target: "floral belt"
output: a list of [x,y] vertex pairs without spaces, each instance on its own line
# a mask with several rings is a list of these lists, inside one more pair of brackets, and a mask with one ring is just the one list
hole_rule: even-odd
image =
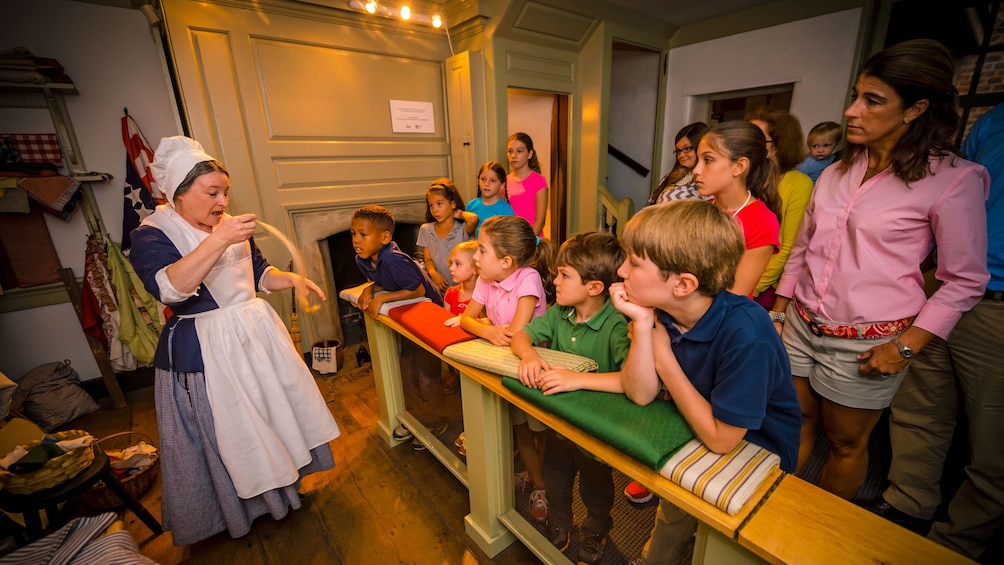
[[886,338],[898,335],[910,327],[916,317],[910,317],[895,321],[866,324],[845,325],[829,323],[819,323],[807,312],[797,300],[792,301],[799,315],[808,325],[811,332],[817,336],[827,336],[848,339],[872,340]]

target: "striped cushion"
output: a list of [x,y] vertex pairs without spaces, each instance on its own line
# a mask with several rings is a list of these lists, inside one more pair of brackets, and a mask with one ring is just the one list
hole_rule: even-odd
[[[483,339],[476,339],[448,346],[441,352],[446,357],[472,366],[505,376],[517,378],[520,358],[514,354],[509,346],[496,346]],[[552,366],[563,367],[579,372],[594,372],[598,370],[598,365],[594,360],[573,354],[539,347],[534,347],[538,354]]]
[[660,474],[697,495],[731,515],[735,515],[753,494],[766,476],[779,467],[779,456],[744,440],[726,455],[713,453],[697,439],[693,439],[673,455],[661,469]]
[[78,565],[154,565],[155,562],[140,554],[136,543],[128,531],[120,529],[102,535],[118,518],[115,513],[109,512],[92,517],[75,518],[58,530],[3,557],[0,562],[11,565],[34,565],[40,563],[55,565],[73,564]]
[[[359,296],[365,288],[374,284],[370,281],[360,285],[346,289],[341,290],[338,297],[358,307]],[[425,297],[416,298],[387,302],[382,304],[378,314],[384,315],[388,315],[389,311],[393,308],[416,303],[430,301]],[[388,291],[379,291],[382,293]]]

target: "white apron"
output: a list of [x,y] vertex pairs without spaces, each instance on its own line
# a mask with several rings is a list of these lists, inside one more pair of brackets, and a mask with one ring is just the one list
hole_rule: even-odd
[[[290,485],[299,479],[298,469],[311,462],[310,450],[340,436],[340,431],[318,390],[311,374],[292,344],[288,332],[270,305],[256,296],[250,243],[246,241],[229,247],[203,281],[220,308],[186,317],[194,317],[202,353],[208,398],[212,409],[219,452],[239,496],[248,499],[270,490]],[[170,207],[162,206],[144,221],[162,230],[184,256],[209,235],[191,226]]]

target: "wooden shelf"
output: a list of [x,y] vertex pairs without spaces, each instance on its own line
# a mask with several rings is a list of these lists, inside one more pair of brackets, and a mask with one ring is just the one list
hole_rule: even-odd
[[[102,239],[107,233],[96,201],[90,186],[93,182],[106,182],[112,178],[109,174],[91,171],[85,166],[71,120],[63,98],[68,94],[79,94],[73,83],[49,83],[37,84],[0,81],[0,106],[28,108],[35,107],[44,107],[48,109],[70,176],[82,184],[81,212],[85,218],[89,233]],[[93,355],[113,402],[114,408],[123,408],[127,404],[102,343],[84,332]],[[46,285],[38,289],[19,289],[3,296],[0,306],[15,309],[30,303],[53,302],[55,285]],[[78,316],[82,316],[79,282],[71,269],[62,269],[60,273],[63,285],[63,295],[68,297]],[[43,104],[35,105],[40,97]]]
[[79,94],[74,83],[60,83],[50,82],[38,84],[34,83],[20,83],[16,82],[0,81],[0,90],[8,92],[19,92],[40,93],[47,90],[56,91],[64,95],[75,95]]

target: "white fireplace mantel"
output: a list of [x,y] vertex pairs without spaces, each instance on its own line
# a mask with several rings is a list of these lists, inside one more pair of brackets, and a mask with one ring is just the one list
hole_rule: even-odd
[[[305,315],[313,318],[301,320],[301,329],[306,338],[306,343],[311,344],[324,339],[343,339],[337,296],[340,289],[335,288],[328,238],[349,229],[353,213],[363,206],[375,204],[374,200],[330,203],[286,209],[286,213],[291,223],[296,246],[303,259],[307,272],[303,274],[318,284],[328,297],[328,301],[321,303],[319,311]],[[389,209],[397,222],[425,223],[426,202],[423,195],[418,198],[376,201],[380,205]]]

